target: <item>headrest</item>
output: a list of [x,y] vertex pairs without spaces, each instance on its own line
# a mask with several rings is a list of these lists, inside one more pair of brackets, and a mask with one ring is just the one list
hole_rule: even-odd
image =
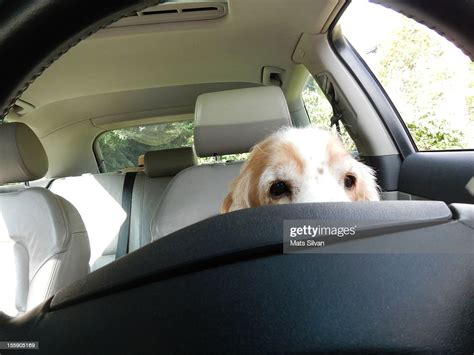
[[156,177],[173,176],[182,170],[191,166],[195,165],[196,162],[194,153],[192,147],[186,147],[184,148],[169,149],[165,150],[151,151],[146,153],[144,158],[145,172],[148,176],[153,178]]
[[240,89],[220,92],[203,94],[198,97],[195,110],[195,118],[194,141],[196,152],[199,157],[249,152],[250,148],[267,136],[283,126],[291,126],[291,119],[286,100],[280,88],[271,86]]
[[42,178],[47,173],[48,167],[48,160],[44,148],[35,133],[25,124],[18,122],[0,124],[0,184],[24,182]]

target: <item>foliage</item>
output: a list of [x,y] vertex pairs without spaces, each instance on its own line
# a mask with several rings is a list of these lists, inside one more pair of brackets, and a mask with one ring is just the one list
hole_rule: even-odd
[[423,151],[436,149],[437,150],[459,149],[463,148],[462,140],[463,136],[463,132],[449,127],[449,123],[446,121],[436,121],[432,119],[421,119],[416,122],[408,122],[407,126],[419,150]]
[[[137,165],[138,157],[149,151],[183,147],[189,147],[193,145],[193,121],[185,121],[183,122],[178,122],[139,126],[110,131],[99,136],[97,142],[103,158],[106,171],[118,171],[124,168],[133,167]],[[232,154],[219,157],[219,161],[227,162],[246,159],[248,154]],[[198,164],[213,163],[218,161],[213,157],[206,158],[198,158]]]
[[[436,33],[410,19],[395,13],[399,18],[399,23],[380,44],[368,53],[361,53],[399,111],[419,150],[438,150],[472,148],[474,136],[474,123],[473,112],[474,97],[472,89],[474,85],[473,64],[447,41]],[[471,72],[470,84],[466,79],[465,74]]]
[[313,124],[319,127],[327,128],[330,124],[330,120],[333,114],[332,108],[329,102],[324,95],[319,86],[316,82],[313,77],[310,76],[303,91],[302,96],[305,107],[311,122]]
[[198,163],[201,164],[210,164],[222,162],[228,162],[241,161],[246,160],[249,154],[250,153],[241,153],[239,154],[233,154],[225,155],[217,157],[208,157],[198,158]]
[[[302,94],[302,98],[311,123],[316,126],[325,129],[329,129],[330,127],[331,118],[333,115],[333,109],[314,78],[310,75]],[[357,150],[353,141],[342,124],[342,122],[340,127],[341,133],[340,137],[344,145],[348,150],[353,151]],[[331,128],[335,133],[335,127]]]
[[183,122],[178,122],[132,127],[107,132],[98,137],[97,142],[103,156],[106,171],[117,171],[123,168],[136,166],[139,156],[149,151],[181,147],[192,146],[193,142],[193,124],[190,120]]

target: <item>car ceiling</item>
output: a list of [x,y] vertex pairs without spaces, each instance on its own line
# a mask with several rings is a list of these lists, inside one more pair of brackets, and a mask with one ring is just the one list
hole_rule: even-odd
[[[296,65],[291,58],[298,41],[302,33],[321,33],[325,31],[344,1],[338,0],[315,1],[311,0],[229,0],[227,16],[217,19],[125,27],[112,27],[103,29],[88,39],[81,42],[51,65],[25,92],[21,98],[33,107],[20,117],[12,113],[9,118],[24,121],[34,128],[41,137],[70,124],[83,120],[104,119],[109,123],[124,120],[119,115],[137,112],[137,118],[151,112],[154,116],[192,113],[195,99],[199,93],[262,84],[262,67],[271,66],[283,69],[283,90],[287,88]],[[165,92],[165,99],[158,99]]]

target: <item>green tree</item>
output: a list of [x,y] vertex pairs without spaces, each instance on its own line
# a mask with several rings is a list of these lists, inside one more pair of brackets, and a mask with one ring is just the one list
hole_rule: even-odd
[[[433,32],[409,18],[400,15],[400,22],[397,28],[369,54],[365,54],[365,58],[384,88],[392,99],[405,122],[419,150],[462,149],[468,145],[464,132],[449,122],[458,116],[468,114],[459,109],[464,106],[462,102],[455,102],[452,98],[454,92],[463,92],[460,87],[461,83],[458,76],[461,68],[450,65],[452,51],[447,47],[452,45]],[[466,110],[472,110],[474,97],[467,95],[466,100]]]
[[[171,149],[169,148],[189,147],[193,145],[193,134],[194,126],[192,121],[184,121],[180,122],[165,123],[150,125],[144,125],[115,130],[106,132],[98,137],[98,145],[103,158],[106,171],[118,171],[122,169],[136,166],[138,162],[138,157],[149,151]],[[235,154],[219,157],[219,161],[227,161],[225,162],[247,159],[248,153],[242,154]],[[200,164],[211,163],[215,162],[217,158],[211,157],[197,159]]]
[[[327,130],[330,126],[331,119],[333,115],[333,110],[329,102],[313,77],[310,76],[303,91],[302,96],[303,101],[311,123],[316,126]],[[341,123],[341,133],[340,137],[345,147],[351,151],[356,151],[357,149],[351,137]]]
[[149,151],[173,148],[192,146],[193,142],[193,125],[192,121],[185,121],[183,122],[178,122],[139,126],[126,128],[107,132],[98,137],[98,144],[101,151],[105,166],[107,171],[117,171],[124,168],[136,166],[138,161],[138,157]]

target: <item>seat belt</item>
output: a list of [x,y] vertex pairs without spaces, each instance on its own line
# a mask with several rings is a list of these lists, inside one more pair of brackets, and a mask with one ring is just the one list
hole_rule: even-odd
[[338,103],[336,99],[336,95],[334,87],[331,83],[330,87],[326,96],[333,110],[333,115],[330,120],[330,127],[335,126],[339,137],[341,137],[340,122],[343,117],[343,113],[339,110]]
[[340,122],[343,117],[343,116],[336,107],[333,108],[334,114],[330,120],[330,127],[335,126],[336,128],[337,134],[338,134],[340,138],[341,136]]
[[115,260],[127,254],[129,250],[130,223],[131,217],[132,201],[133,189],[135,178],[137,174],[136,172],[129,172],[125,174],[122,195],[122,207],[126,214],[126,218],[124,222],[121,226],[118,237]]
[[45,187],[46,189],[50,190],[53,184],[57,179],[58,178],[53,178],[49,181],[48,182]]

